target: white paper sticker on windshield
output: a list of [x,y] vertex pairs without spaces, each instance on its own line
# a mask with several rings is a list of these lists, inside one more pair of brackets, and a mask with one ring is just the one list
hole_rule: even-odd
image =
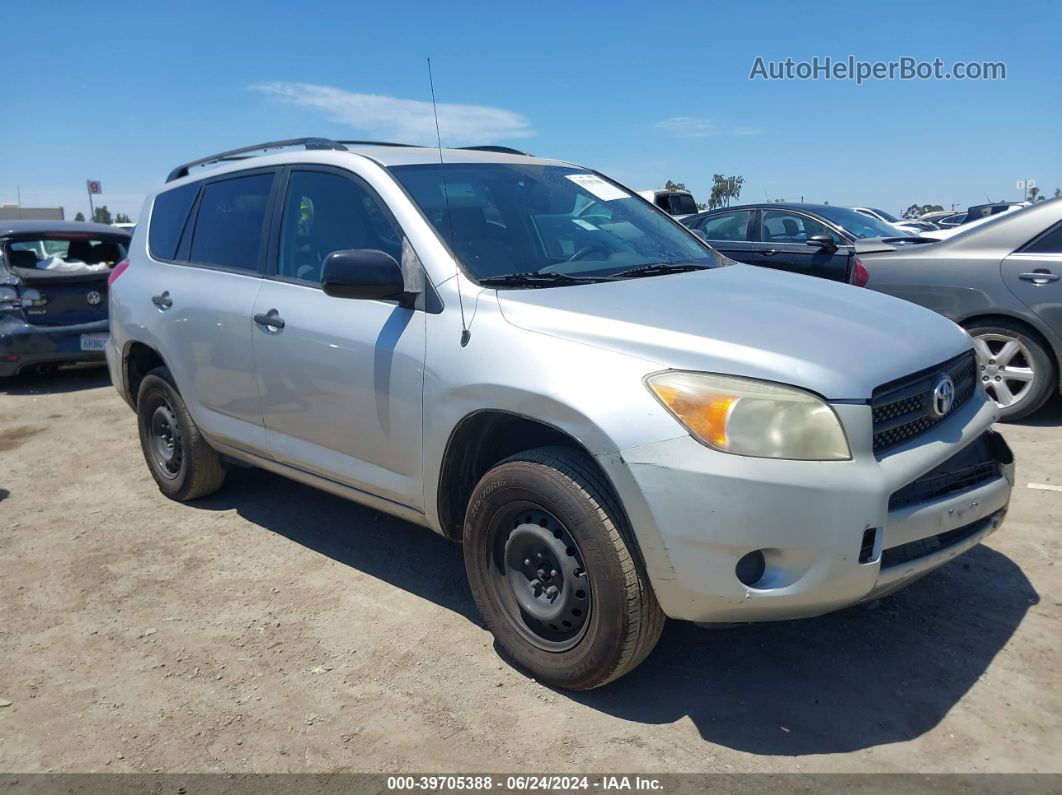
[[605,201],[628,198],[629,194],[621,189],[607,182],[594,174],[582,173],[578,174],[568,174],[566,177],[598,198]]
[[597,227],[590,223],[582,219],[572,219],[573,223],[588,231],[597,231]]

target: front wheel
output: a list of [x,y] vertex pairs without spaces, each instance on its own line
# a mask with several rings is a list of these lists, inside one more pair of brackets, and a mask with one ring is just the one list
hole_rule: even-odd
[[1053,360],[1043,342],[1018,324],[1000,320],[973,324],[966,328],[974,341],[978,362],[978,377],[989,395],[999,407],[1001,421],[1017,420],[1028,416],[1040,409],[1057,389],[1057,377]]
[[565,448],[542,448],[515,455],[489,470],[476,487],[469,502],[464,527],[464,558],[472,593],[489,629],[507,655],[543,683],[583,691],[606,684],[637,666],[656,645],[665,620],[624,527],[624,520],[612,492],[586,457]]

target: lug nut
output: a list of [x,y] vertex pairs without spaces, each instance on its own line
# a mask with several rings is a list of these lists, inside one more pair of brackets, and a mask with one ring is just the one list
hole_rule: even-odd
[[541,583],[539,579],[535,579],[530,581],[529,585],[533,590],[537,590],[541,587]]
[[530,559],[524,559],[523,563],[525,567],[530,567],[531,563]]
[[551,586],[545,590],[546,596],[551,599],[555,598],[559,592],[557,586]]
[[557,570],[553,569],[550,572],[550,576],[552,577],[556,577],[558,574]]

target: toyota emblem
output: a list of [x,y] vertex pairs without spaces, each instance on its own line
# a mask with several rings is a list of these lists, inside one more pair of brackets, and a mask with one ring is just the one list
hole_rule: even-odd
[[101,293],[97,291],[91,291],[87,294],[86,299],[88,304],[94,306],[101,304],[103,299]]
[[934,389],[931,404],[931,410],[933,415],[938,418],[945,416],[951,409],[954,403],[955,395],[955,387],[954,383],[950,377],[945,374],[937,383]]

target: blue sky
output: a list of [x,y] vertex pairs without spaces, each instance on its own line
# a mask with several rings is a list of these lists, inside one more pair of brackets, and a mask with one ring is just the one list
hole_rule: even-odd
[[[597,2],[365,3],[332,3],[20,3],[6,11],[3,90],[7,106],[0,129],[0,202],[15,202],[19,188],[24,206],[63,204],[69,217],[87,208],[84,180],[101,179],[105,193],[100,202],[136,217],[143,197],[178,162],[249,143],[306,135],[432,142],[425,57],[432,58],[444,137],[455,144],[499,143],[596,167],[634,188],[657,187],[670,177],[706,199],[713,172],[745,176],[744,201],[780,198],[878,206],[897,213],[913,202],[965,206],[985,199],[1020,199],[1015,180],[1031,176],[1048,195],[1062,185],[1062,47],[1062,5],[1056,2],[696,3]],[[1006,81],[749,81],[753,61],[851,56],[867,61],[900,59],[1006,62]]]

